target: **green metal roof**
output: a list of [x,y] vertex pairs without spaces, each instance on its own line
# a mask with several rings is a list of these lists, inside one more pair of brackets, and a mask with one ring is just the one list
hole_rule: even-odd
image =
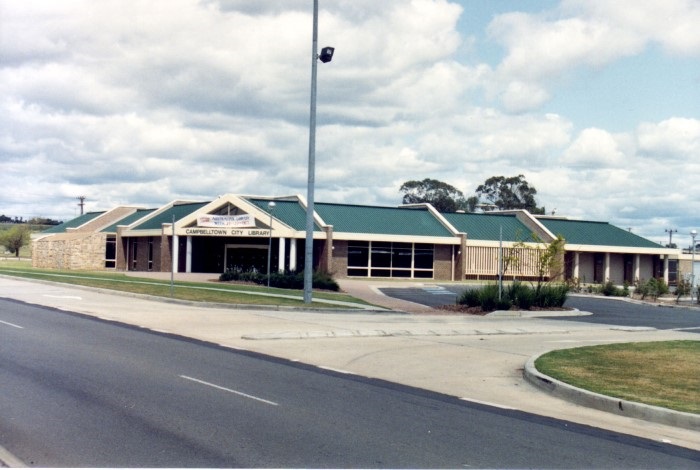
[[492,214],[470,213],[443,213],[442,215],[460,232],[466,232],[468,240],[479,240],[498,241],[500,239],[500,232],[502,227],[502,241],[521,242],[533,241],[531,235],[532,231],[512,214]]
[[316,203],[314,208],[326,224],[333,225],[335,232],[360,233],[395,235],[450,237],[454,236],[428,210],[420,209],[369,206],[335,204],[329,203]]
[[134,230],[161,230],[164,223],[172,223],[174,215],[175,222],[198,210],[208,204],[210,202],[201,202],[199,203],[192,203],[176,204],[159,214],[132,228]]
[[137,209],[134,213],[123,218],[111,225],[100,231],[106,233],[117,233],[117,225],[129,225],[138,220],[150,214],[157,209]]
[[62,233],[66,232],[70,228],[76,228],[81,226],[104,214],[106,211],[102,211],[98,212],[89,212],[75,218],[71,220],[50,228],[41,233],[49,234]]
[[[274,200],[275,206],[272,210],[273,217],[298,231],[303,231],[306,227],[306,212],[305,208],[301,206],[299,202],[295,200]],[[262,210],[269,213],[268,203],[272,200],[268,199],[245,199],[249,202],[253,204]],[[319,228],[316,224],[315,229],[318,230]]]
[[567,244],[595,245],[608,246],[619,246],[645,248],[662,248],[660,245],[630,232],[605,222],[584,221],[561,219],[557,219],[537,218],[543,225],[555,235],[560,235],[565,239]]

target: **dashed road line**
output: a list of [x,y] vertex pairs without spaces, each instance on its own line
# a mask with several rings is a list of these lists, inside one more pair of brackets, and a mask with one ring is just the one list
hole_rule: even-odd
[[24,327],[14,324],[9,322],[3,321],[0,320],[0,324],[1,323],[8,326],[20,329],[24,329]]
[[254,400],[270,405],[275,406],[279,406],[279,404],[275,402],[264,399],[259,397],[235,390],[218,385],[198,379],[183,375],[180,375],[181,378],[224,391],[246,398]]
[[0,463],[8,467],[15,468],[25,468],[28,466],[24,462],[12,454],[7,449],[0,445]]

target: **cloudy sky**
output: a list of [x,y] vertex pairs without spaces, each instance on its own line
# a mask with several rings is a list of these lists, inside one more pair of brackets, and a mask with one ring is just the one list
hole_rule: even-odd
[[[678,229],[673,241],[689,245],[688,232],[700,224],[700,0],[320,0],[319,46],[332,45],[337,49],[332,63],[319,64],[316,201],[395,205],[401,202],[400,185],[407,180],[433,178],[448,182],[469,196],[489,176],[523,174],[538,191],[538,203],[564,217],[608,221],[659,242],[669,240],[664,229]],[[104,210],[123,203],[153,208],[175,199],[208,200],[226,192],[261,195],[306,194],[313,0],[0,0],[0,214],[68,219],[78,214],[77,196],[86,195],[86,210]]]

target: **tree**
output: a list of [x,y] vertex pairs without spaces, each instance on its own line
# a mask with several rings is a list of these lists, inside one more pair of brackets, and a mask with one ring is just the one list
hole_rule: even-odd
[[435,207],[439,212],[455,212],[458,210],[467,210],[468,204],[463,193],[447,183],[433,179],[427,178],[421,181],[412,180],[403,183],[399,191],[403,193],[403,204],[429,203]]
[[21,248],[29,243],[31,239],[29,226],[25,225],[17,225],[0,234],[0,245],[4,246],[17,257],[19,257],[19,252]]
[[487,210],[497,209],[502,210],[519,209],[523,209],[527,210],[533,214],[544,214],[544,207],[538,207],[535,198],[537,190],[527,182],[522,174],[514,177],[494,176],[489,178],[481,185],[477,186],[475,198],[479,201],[474,205],[483,207]]

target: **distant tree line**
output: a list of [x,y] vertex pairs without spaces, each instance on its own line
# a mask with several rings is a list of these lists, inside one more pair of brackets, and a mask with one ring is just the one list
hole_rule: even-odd
[[0,223],[22,224],[37,225],[59,225],[63,222],[54,219],[39,217],[35,217],[28,220],[24,220],[23,217],[16,217],[5,216],[4,214],[0,216]]
[[463,211],[467,212],[501,210],[524,209],[533,214],[545,214],[544,206],[538,207],[535,197],[538,191],[524,179],[523,174],[511,177],[499,176],[490,177],[482,184],[477,187],[473,196],[467,197],[459,190],[447,183],[438,180],[427,178],[421,181],[413,180],[403,183],[399,191],[403,194],[403,204],[430,203],[440,212],[450,212]]

